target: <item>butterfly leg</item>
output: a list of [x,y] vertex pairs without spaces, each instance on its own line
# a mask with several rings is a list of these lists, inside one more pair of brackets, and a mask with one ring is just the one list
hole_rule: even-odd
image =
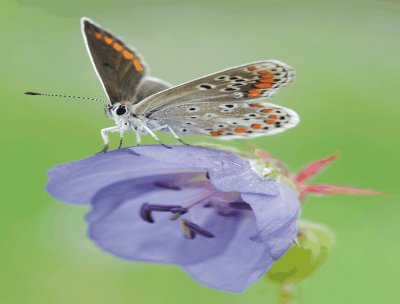
[[120,139],[118,148],[119,150],[122,146],[123,142],[123,138],[124,130],[120,129],[122,130],[119,130],[120,134]]
[[123,135],[123,132],[126,130],[122,130],[120,126],[116,126],[112,127],[101,129],[100,134],[101,132],[101,136],[104,142],[104,148],[97,154],[101,153],[105,153],[108,151],[109,147],[109,138],[108,133],[111,132],[121,132]]
[[167,125],[163,125],[153,129],[153,131],[156,131],[164,129],[168,129],[170,133],[171,133],[173,137],[183,144],[187,146],[189,146],[191,145],[185,142],[175,133],[171,127]]
[[176,139],[183,144],[187,146],[191,146],[191,145],[185,142],[175,133],[171,127],[167,125],[168,126],[166,126],[175,139]]
[[132,129],[135,134],[136,140],[136,145],[139,146],[141,145],[141,137],[138,131],[134,129]]
[[165,147],[168,148],[173,148],[165,144],[155,135],[153,131],[146,126],[144,125],[142,125],[141,128],[151,135],[153,139],[154,139],[159,143]]

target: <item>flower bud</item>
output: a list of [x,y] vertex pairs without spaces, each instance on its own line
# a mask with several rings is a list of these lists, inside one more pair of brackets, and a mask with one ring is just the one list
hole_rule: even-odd
[[297,240],[299,245],[293,244],[291,248],[277,261],[273,265],[270,270],[265,274],[266,278],[273,282],[281,284],[287,282],[293,282],[302,280],[312,274],[326,259],[334,244],[334,237],[332,231],[323,225],[304,221],[300,221],[299,226],[299,230]]

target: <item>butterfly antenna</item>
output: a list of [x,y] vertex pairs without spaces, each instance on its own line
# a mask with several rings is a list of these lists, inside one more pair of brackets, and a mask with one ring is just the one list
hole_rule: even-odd
[[75,99],[81,99],[94,101],[103,103],[104,105],[109,106],[111,102],[102,100],[96,98],[86,97],[69,95],[57,94],[46,93],[32,92],[26,92],[23,94],[29,95],[44,96],[57,97]]

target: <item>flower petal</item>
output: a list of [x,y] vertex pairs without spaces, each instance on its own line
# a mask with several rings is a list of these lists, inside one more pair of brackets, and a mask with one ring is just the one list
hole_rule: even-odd
[[196,217],[192,219],[191,212],[180,217],[186,218],[211,231],[215,238],[206,238],[199,236],[192,240],[188,240],[184,236],[180,226],[179,220],[174,221],[170,220],[172,214],[157,211],[153,215],[156,223],[149,223],[140,218],[140,209],[143,203],[148,202],[159,205],[184,204],[203,194],[204,189],[194,188],[186,188],[178,191],[163,189],[149,191],[141,190],[146,183],[150,185],[154,184],[154,177],[145,177],[147,178],[127,180],[115,183],[101,190],[94,198],[92,204],[93,208],[87,217],[89,228],[89,235],[102,249],[115,255],[129,260],[168,263],[184,265],[201,261],[217,254],[229,244],[237,228],[238,217],[222,217],[210,208],[199,208],[196,212]]
[[[281,195],[274,197],[257,194],[242,194],[242,199],[252,207],[254,215],[249,218],[244,218],[240,223],[240,227],[236,232],[234,237],[223,252],[202,262],[184,267],[185,271],[197,281],[207,286],[218,289],[238,293],[244,291],[248,286],[256,281],[267,271],[274,261],[284,254],[294,242],[297,231],[297,226],[296,221],[300,207],[300,203],[294,191],[284,184],[278,184]],[[257,242],[251,241],[250,236],[256,234],[258,238]]]
[[267,271],[274,261],[269,253],[269,249],[263,244],[250,241],[248,237],[256,232],[256,227],[255,222],[248,219],[242,219],[233,239],[227,245],[218,255],[211,256],[210,258],[202,262],[183,267],[186,272],[196,281],[209,287],[230,292],[239,293],[244,291],[248,286],[256,281]]
[[173,146],[172,150],[159,145],[143,146],[117,150],[103,154],[99,154],[77,161],[60,165],[48,171],[49,180],[46,188],[49,193],[60,200],[76,204],[89,204],[96,192],[112,183],[139,176],[145,176],[170,173],[180,171],[184,169],[199,169],[208,170],[213,183],[220,191],[238,191],[260,193],[270,195],[277,195],[277,190],[273,181],[266,181],[257,175],[251,168],[247,160],[241,158],[230,152],[197,147]]
[[300,210],[300,202],[296,192],[286,185],[279,183],[277,185],[280,191],[280,195],[276,197],[272,197],[268,200],[264,197],[260,195],[246,193],[242,194],[242,199],[250,205],[253,210],[256,219],[257,227],[257,234],[251,238],[254,239],[252,240],[261,242],[269,248],[271,255],[274,259],[277,259],[291,246],[295,239],[297,231],[296,221]]
[[49,180],[46,186],[47,191],[53,196],[60,200],[76,204],[89,204],[96,193],[104,187],[116,182],[134,178],[135,177],[162,174],[167,174],[173,172],[182,172],[183,170],[171,164],[156,162],[152,159],[140,155],[129,149],[122,149],[102,154],[98,154],[81,160],[56,166],[47,172]]
[[191,169],[200,169],[207,170],[214,186],[219,190],[225,192],[246,192],[263,194],[268,195],[278,195],[278,191],[273,180],[266,180],[259,176],[251,167],[249,161],[236,155],[231,152],[200,147],[192,146],[173,146],[172,149],[166,149],[160,145],[156,146],[142,146],[130,148],[133,151],[140,154],[157,160],[161,163],[167,163],[175,165],[182,168]]

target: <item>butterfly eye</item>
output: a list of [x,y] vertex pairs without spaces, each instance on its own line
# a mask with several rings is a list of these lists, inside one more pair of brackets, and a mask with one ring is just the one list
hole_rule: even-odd
[[126,107],[122,106],[119,106],[117,110],[116,109],[116,114],[119,116],[123,115],[127,112]]

